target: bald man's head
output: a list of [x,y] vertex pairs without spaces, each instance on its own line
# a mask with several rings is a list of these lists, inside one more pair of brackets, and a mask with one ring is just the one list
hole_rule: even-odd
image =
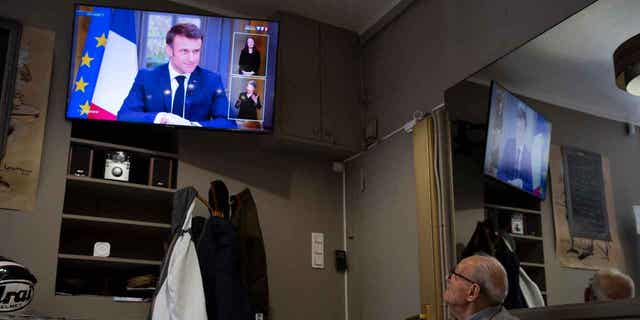
[[[503,303],[508,291],[508,284],[507,275],[505,270],[499,261],[492,257],[475,255],[464,259],[457,265],[452,276],[447,280],[447,289],[445,293],[445,302],[450,305],[455,304],[461,305],[469,303],[480,303],[488,305],[497,305]],[[477,293],[473,291],[473,285],[477,285],[480,289]]]
[[604,269],[598,271],[594,276],[590,285],[591,294],[586,296],[587,300],[604,301],[633,298],[635,295],[635,290],[633,281],[629,276],[615,269]]
[[486,296],[491,304],[500,304],[504,302],[508,291],[508,283],[507,274],[501,263],[496,259],[492,257],[475,255],[460,261],[472,265],[474,268],[474,277],[485,291]]

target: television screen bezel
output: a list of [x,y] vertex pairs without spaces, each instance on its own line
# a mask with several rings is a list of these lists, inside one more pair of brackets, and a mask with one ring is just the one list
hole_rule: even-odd
[[[513,189],[530,195],[541,201],[545,200],[549,189],[550,169],[550,149],[547,160],[547,168],[545,189],[543,194],[539,196],[534,193],[510,184],[491,175],[486,172],[486,161],[488,149],[488,140],[490,133],[490,117],[492,108],[494,87],[497,85],[505,91],[510,94],[523,104],[545,120],[549,125],[549,139],[551,140],[552,122],[549,119],[526,103],[519,97],[499,83],[495,80],[492,80],[489,88],[489,103],[486,118],[487,128],[485,138],[485,151],[483,157],[482,171],[484,176],[496,181]],[[551,147],[551,142],[549,140],[549,150]]]
[[[209,131],[216,132],[238,133],[254,135],[273,135],[276,129],[276,115],[277,111],[276,104],[277,100],[278,78],[278,65],[280,53],[280,38],[281,24],[279,20],[273,19],[254,18],[219,15],[211,13],[200,13],[195,10],[184,10],[180,9],[174,10],[150,9],[142,8],[138,6],[112,6],[78,2],[73,4],[73,12],[71,24],[72,29],[69,50],[68,67],[65,100],[65,110],[64,108],[65,120],[73,122],[88,122],[111,123],[115,125],[122,124],[138,125],[143,127],[148,126],[162,127],[183,130]],[[195,15],[195,16],[224,18],[271,22],[278,24],[277,33],[276,55],[275,59],[274,70],[273,104],[272,119],[272,124],[270,130],[232,129],[209,127],[185,126],[139,122],[101,120],[97,119],[84,119],[69,117],[68,112],[69,102],[71,91],[69,86],[73,80],[73,53],[75,49],[76,25],[76,12],[80,6],[100,7],[104,8],[119,9],[176,14]]]

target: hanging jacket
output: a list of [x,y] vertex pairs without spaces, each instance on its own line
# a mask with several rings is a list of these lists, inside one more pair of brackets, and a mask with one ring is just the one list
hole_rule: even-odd
[[263,239],[256,206],[250,191],[246,189],[233,197],[233,212],[231,216],[231,222],[236,231],[236,251],[238,255],[239,267],[240,274],[243,285],[248,291],[251,310],[250,320],[259,319],[261,314],[263,319],[269,319],[269,296],[267,272],[267,263]]
[[242,285],[235,249],[236,234],[230,222],[220,217],[211,216],[206,221],[200,238],[198,242],[197,249],[203,281],[208,316],[208,320],[248,320],[250,312],[247,290]]
[[491,256],[495,256],[495,246],[496,238],[495,234],[491,225],[488,221],[481,221],[477,223],[477,224],[473,234],[468,243],[463,250],[461,258],[463,259],[478,253],[483,253]]
[[172,218],[172,241],[163,261],[158,285],[151,308],[149,318],[153,320],[206,320],[207,316],[202,279],[196,250],[190,234],[192,213],[195,205],[196,191],[192,186],[176,191],[174,195]]
[[526,303],[529,308],[541,307],[545,307],[545,302],[541,292],[538,286],[528,275],[522,267],[520,267],[519,278],[519,283],[522,294],[524,299]]
[[511,309],[526,308],[527,306],[521,291],[519,279],[520,271],[520,262],[518,256],[511,249],[505,239],[500,238],[495,247],[495,257],[503,266],[506,270],[509,288],[506,299],[503,304],[506,309]]

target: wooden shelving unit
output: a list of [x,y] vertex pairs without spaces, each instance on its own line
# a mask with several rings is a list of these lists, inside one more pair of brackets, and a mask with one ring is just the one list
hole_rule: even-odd
[[[176,177],[178,161],[176,140],[173,131],[145,126],[132,126],[113,123],[87,122],[74,122],[72,129],[71,146],[83,146],[93,149],[92,169],[88,176],[77,176],[67,172],[65,196],[61,226],[56,285],[56,295],[82,295],[116,297],[150,298],[153,290],[127,290],[127,281],[133,277],[152,275],[157,277],[168,244],[171,226],[171,210],[176,181],[165,187],[149,185],[150,167],[151,158],[164,158],[173,161],[173,176]],[[129,181],[104,180],[105,154],[111,151],[124,151],[131,157],[131,169]],[[109,242],[111,251],[108,257],[93,257],[93,250],[95,242]]]
[[[493,180],[485,180],[484,205],[486,217],[490,219],[499,232],[504,233],[513,240],[515,247],[515,252],[520,262],[520,266],[537,285],[546,303],[546,273],[544,249],[544,237],[542,223],[542,212],[540,200],[514,188]],[[520,215],[522,219],[522,232],[512,232],[511,220],[513,215]]]

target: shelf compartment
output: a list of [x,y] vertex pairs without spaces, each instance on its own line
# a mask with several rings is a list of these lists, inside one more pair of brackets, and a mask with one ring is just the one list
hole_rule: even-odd
[[539,264],[544,265],[543,241],[532,239],[518,239],[516,243],[516,253],[521,263],[524,262]]
[[543,265],[532,263],[527,263],[521,262],[521,266],[527,274],[538,286],[540,290],[546,293],[545,269]]
[[143,221],[169,224],[173,200],[173,190],[164,188],[148,186],[84,177],[67,176],[66,188],[63,212],[67,214],[80,215],[116,219]]
[[[530,239],[535,239],[542,240],[542,216],[539,214],[523,213],[525,212],[510,210],[505,207],[493,206],[485,206],[486,214],[491,220],[495,222],[499,231],[503,231],[509,233],[515,237],[526,237]],[[522,215],[523,229],[523,235],[512,233],[512,217],[515,215]]]
[[163,258],[165,251],[164,247],[168,243],[170,230],[165,227],[155,227],[126,224],[107,222],[98,222],[76,219],[63,219],[61,229],[59,253],[86,256],[92,256],[95,242],[109,242],[111,247],[110,256],[119,258],[132,259],[153,260],[158,261]]
[[134,291],[126,290],[127,280],[133,277],[151,274],[158,276],[160,269],[160,261],[152,261],[131,259],[103,258],[87,256],[59,254],[56,287],[56,294],[74,295],[115,296],[138,297],[149,298],[153,295],[153,291]]

